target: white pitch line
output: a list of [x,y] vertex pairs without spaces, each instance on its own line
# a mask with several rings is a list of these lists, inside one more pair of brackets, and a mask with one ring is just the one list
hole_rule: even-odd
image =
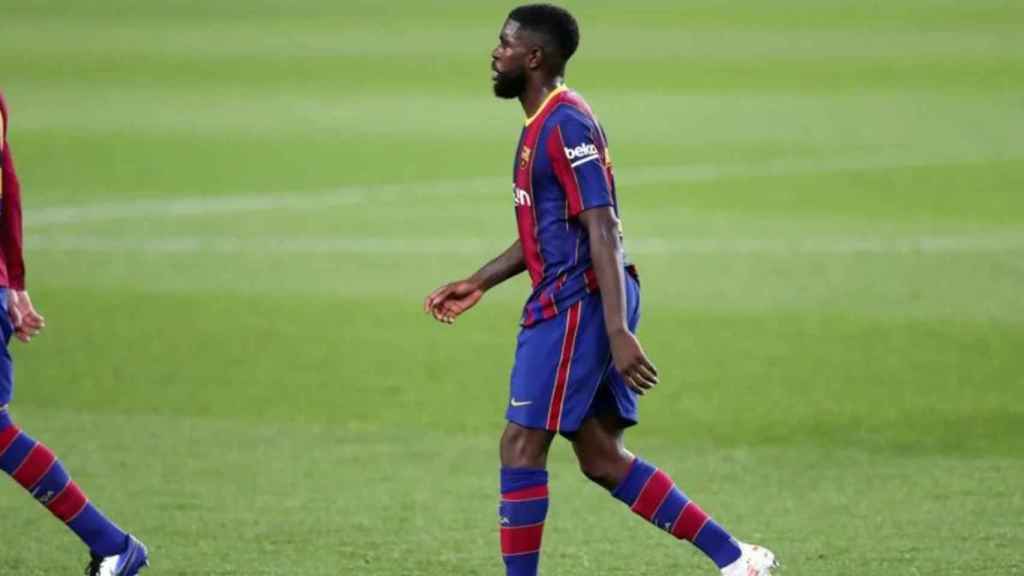
[[249,239],[234,237],[154,237],[123,239],[100,236],[75,235],[41,236],[32,235],[25,239],[29,250],[60,252],[164,254],[310,254],[475,254],[487,251],[491,244],[479,239],[453,240],[422,238],[408,238],[404,239],[367,237],[355,238],[314,238],[290,237],[270,238],[262,236]]
[[359,203],[371,196],[375,198],[401,193],[412,194],[434,194],[452,190],[486,186],[492,188],[502,181],[494,177],[445,181],[429,181],[421,183],[350,186],[314,192],[305,191],[217,196],[188,196],[172,198],[119,201],[108,201],[92,204],[43,207],[28,211],[25,220],[25,228],[40,228],[71,224],[137,219],[211,215],[279,210],[315,210]]
[[768,178],[801,175],[884,170],[904,168],[917,168],[950,164],[969,164],[1005,160],[1010,159],[1001,156],[968,158],[946,154],[922,155],[924,154],[897,154],[812,158],[779,158],[756,163],[732,163],[645,167],[629,174],[628,183],[635,185],[644,185],[669,182],[706,182],[732,178],[763,177]]
[[626,248],[629,253],[644,254],[733,255],[757,255],[778,256],[851,255],[966,254],[994,254],[1024,252],[1024,234],[993,235],[965,235],[902,237],[840,236],[805,236],[798,239],[731,238],[725,239],[639,239],[635,241],[626,240]]
[[[306,208],[310,200],[309,195],[283,193],[276,195],[254,195],[211,197],[185,197],[176,199],[142,200],[127,202],[108,202],[88,205],[47,207],[32,211],[27,214],[25,226],[29,228],[153,217],[174,217],[225,214],[283,209]],[[326,207],[360,202],[367,189],[354,187],[339,190],[333,196],[317,196],[318,205]]]
[[[82,235],[30,235],[25,242],[31,251],[81,253],[111,253],[152,255],[197,254],[225,255],[238,254],[292,254],[315,255],[344,254],[387,255],[486,255],[503,249],[502,242],[477,238],[458,239],[371,237],[348,238],[340,237],[213,237],[166,237],[122,238]],[[827,236],[792,239],[760,238],[731,238],[727,239],[681,238],[673,239],[641,238],[626,241],[627,253],[636,255],[811,256],[857,255],[972,254],[1000,255],[1024,252],[1024,234],[987,235],[936,235],[913,237]]]
[[[27,211],[25,218],[25,228],[34,229],[94,222],[167,218],[279,210],[317,210],[371,200],[411,196],[439,197],[462,194],[468,191],[485,190],[489,193],[500,193],[502,186],[509,185],[510,179],[495,177],[343,187],[319,192],[286,192],[221,196],[185,196],[177,198],[141,200],[113,200],[90,204],[43,207]],[[1011,159],[1001,156],[968,158],[946,154],[925,154],[901,155],[887,154],[836,158],[792,158],[753,163],[686,164],[674,166],[653,166],[619,169],[619,187],[663,183],[701,182],[740,177],[774,177],[803,174],[885,170],[885,169],[985,162]]]

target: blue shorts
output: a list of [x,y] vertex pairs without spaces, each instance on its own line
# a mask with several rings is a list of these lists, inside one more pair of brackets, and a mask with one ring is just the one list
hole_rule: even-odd
[[[519,334],[514,366],[511,375],[510,396],[506,419],[527,428],[544,429],[570,434],[578,430],[587,417],[610,414],[617,415],[625,428],[638,422],[637,397],[613,366],[604,320],[602,301],[599,294],[593,292],[560,313],[556,317],[522,329]],[[628,328],[635,333],[639,320],[639,286],[634,278],[626,276]]]
[[7,313],[7,288],[0,288],[0,329],[2,340],[0,344],[0,408],[10,403],[13,395],[13,364],[8,348],[9,341],[14,331],[14,327]]

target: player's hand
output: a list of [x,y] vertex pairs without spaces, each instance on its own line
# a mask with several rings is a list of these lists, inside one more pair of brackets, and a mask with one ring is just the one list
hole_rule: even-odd
[[27,292],[9,289],[7,293],[7,305],[9,317],[15,330],[14,335],[21,341],[27,343],[45,327],[45,320],[35,309]]
[[638,394],[643,395],[658,383],[657,370],[645,354],[637,338],[626,329],[616,333],[610,337],[610,344],[614,363],[617,370],[623,377],[627,385]]
[[434,318],[440,322],[448,324],[454,324],[456,318],[473,306],[482,298],[484,291],[477,283],[467,280],[463,280],[446,284],[433,291],[424,301],[424,311],[433,315]]

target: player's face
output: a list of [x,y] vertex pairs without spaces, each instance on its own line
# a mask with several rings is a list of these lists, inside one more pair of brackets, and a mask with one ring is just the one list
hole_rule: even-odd
[[509,99],[518,97],[524,92],[526,84],[527,57],[530,49],[524,42],[519,23],[509,19],[504,25],[499,36],[499,43],[492,52],[492,75],[493,89],[496,96]]

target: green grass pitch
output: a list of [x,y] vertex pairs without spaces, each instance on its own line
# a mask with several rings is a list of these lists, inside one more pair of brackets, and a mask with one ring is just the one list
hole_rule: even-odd
[[[453,329],[431,322],[418,309],[424,294],[442,282],[470,272],[515,237],[509,177],[522,111],[490,96],[488,57],[509,4],[488,2],[68,1],[7,2],[0,13],[0,84],[12,108],[11,138],[24,184],[30,288],[50,328],[29,347],[16,346],[17,384],[13,414],[26,429],[52,446],[96,503],[151,545],[154,575],[499,575],[496,507],[497,447],[524,278],[496,289]],[[631,448],[659,464],[737,536],[774,547],[791,576],[1024,575],[1024,112],[1024,7],[1005,0],[609,2],[571,1],[584,33],[568,82],[590,100],[608,130],[616,165],[628,250],[642,272],[644,309],[641,337],[664,379],[642,403],[642,425],[628,436]],[[576,472],[569,447],[559,441],[552,453],[552,507],[545,536],[544,574],[556,576],[714,574],[700,554],[646,525]],[[79,573],[86,554],[75,539],[7,479],[0,482],[0,575],[35,576]]]

